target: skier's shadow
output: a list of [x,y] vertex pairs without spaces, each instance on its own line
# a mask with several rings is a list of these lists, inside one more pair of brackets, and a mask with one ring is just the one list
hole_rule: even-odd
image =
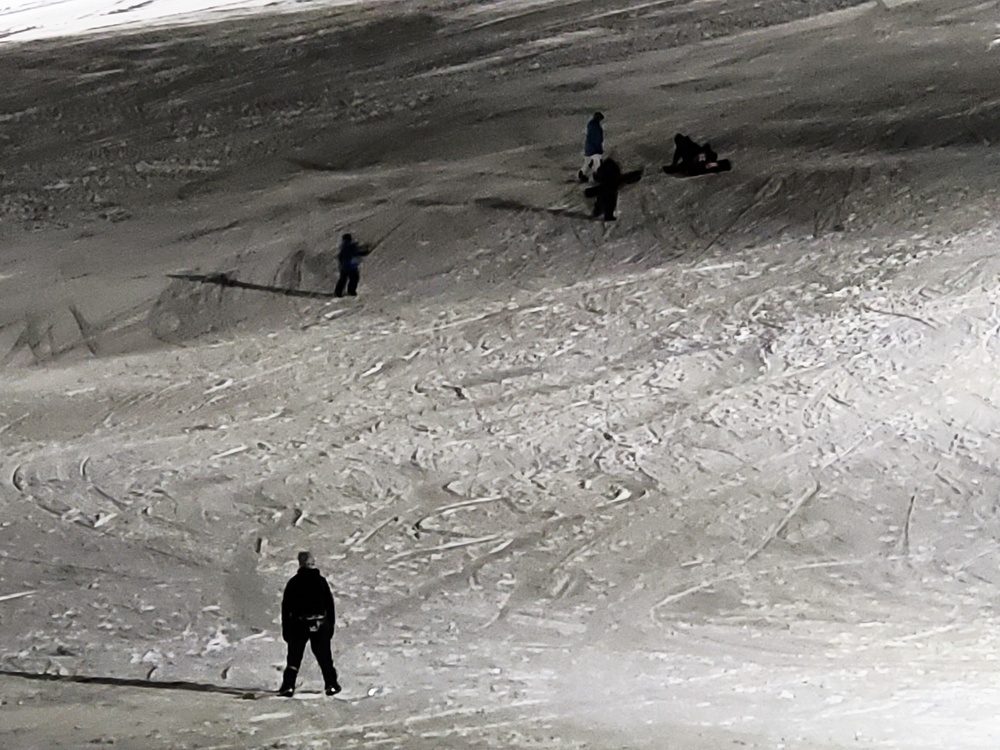
[[181,273],[166,274],[169,278],[242,289],[260,291],[288,296],[322,299],[334,298],[336,295],[332,293],[285,288],[240,281],[236,279],[229,273],[220,272],[207,274]]
[[250,699],[262,692],[268,692],[258,688],[243,688],[188,681],[157,681],[146,679],[80,675],[62,675],[39,673],[4,669],[0,669],[0,675],[38,681],[106,685],[120,687],[166,690],[181,690],[195,692],[212,693],[235,696]]
[[524,211],[573,218],[592,219],[591,214],[581,211],[567,208],[549,207],[540,207],[527,204],[512,199],[487,197],[474,199],[476,205],[491,209],[511,211]]

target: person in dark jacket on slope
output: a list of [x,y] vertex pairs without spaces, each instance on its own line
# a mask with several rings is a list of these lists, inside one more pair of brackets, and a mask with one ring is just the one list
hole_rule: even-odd
[[287,663],[279,693],[284,696],[293,695],[306,644],[308,643],[322,671],[326,695],[333,695],[341,691],[337,673],[332,661],[331,642],[335,627],[335,604],[329,584],[316,567],[315,559],[310,552],[304,551],[298,554],[299,570],[286,584],[282,600],[281,611],[282,637],[288,646]]
[[593,116],[587,125],[584,147],[584,165],[578,173],[579,182],[587,182],[600,166],[604,153],[604,133],[602,123],[605,115],[598,111]]
[[604,221],[616,221],[615,211],[617,207],[619,190],[622,182],[622,171],[617,162],[611,157],[602,162],[595,174],[597,185],[594,190],[596,194],[596,199],[592,214],[594,218],[602,217]]
[[351,234],[346,233],[342,236],[342,240],[338,254],[339,276],[335,290],[335,297],[342,297],[346,289],[348,295],[357,296],[357,289],[360,279],[360,274],[359,270],[361,258],[368,255],[371,251],[363,248],[354,240]]
[[727,171],[731,170],[731,162],[727,159],[720,159],[709,142],[702,146],[686,135],[678,133],[674,136],[675,150],[671,164],[663,167],[665,173],[689,177]]

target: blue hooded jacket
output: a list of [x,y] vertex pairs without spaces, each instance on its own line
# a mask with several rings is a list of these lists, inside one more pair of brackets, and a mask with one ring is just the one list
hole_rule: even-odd
[[603,146],[604,134],[600,119],[595,116],[588,123],[584,150],[585,156],[591,156],[599,154],[603,154]]

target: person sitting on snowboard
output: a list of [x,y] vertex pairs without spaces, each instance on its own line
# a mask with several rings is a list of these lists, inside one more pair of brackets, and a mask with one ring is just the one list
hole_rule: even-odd
[[669,174],[679,174],[687,176],[694,176],[713,172],[728,171],[731,167],[729,160],[720,160],[709,142],[702,146],[686,135],[678,133],[674,136],[675,150],[671,164],[663,167],[663,171]]

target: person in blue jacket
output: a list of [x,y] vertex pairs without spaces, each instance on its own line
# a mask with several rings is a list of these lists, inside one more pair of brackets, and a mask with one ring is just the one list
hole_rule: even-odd
[[346,233],[342,235],[342,240],[338,254],[339,276],[335,290],[335,297],[343,297],[346,288],[347,295],[356,296],[360,277],[360,266],[361,258],[368,255],[372,250],[363,248],[354,240],[351,234]]
[[584,165],[578,173],[579,182],[587,182],[600,166],[604,153],[604,133],[602,123],[605,118],[599,110],[593,116],[587,125],[584,149]]

